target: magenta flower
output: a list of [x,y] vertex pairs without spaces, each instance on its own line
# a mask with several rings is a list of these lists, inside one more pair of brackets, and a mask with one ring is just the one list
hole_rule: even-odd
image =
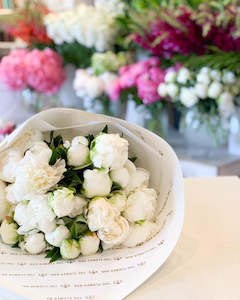
[[9,89],[13,90],[14,91],[21,90],[25,88],[27,84],[26,80],[25,63],[25,55],[26,55],[28,51],[26,50],[18,49],[20,50],[15,50],[9,54],[9,55],[2,58],[0,65],[0,80],[9,87]]
[[50,49],[46,48],[45,50],[41,51],[36,49],[32,51],[27,54],[25,59],[27,79],[27,84],[36,91],[41,93],[45,93],[50,95],[56,93],[58,91],[65,80],[65,72],[62,65],[62,61],[60,56],[54,51]]
[[108,95],[111,101],[116,102],[118,99],[119,101],[121,89],[120,85],[119,80],[117,80],[113,82],[106,92],[107,92]]

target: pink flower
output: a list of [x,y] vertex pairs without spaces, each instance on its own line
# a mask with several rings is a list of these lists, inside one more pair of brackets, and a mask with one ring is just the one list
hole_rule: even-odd
[[164,81],[165,75],[165,71],[162,70],[158,67],[152,67],[149,71],[149,75],[152,81],[158,84],[158,85],[162,82]]
[[9,122],[6,122],[0,125],[0,135],[4,135],[2,136],[8,135],[12,133],[15,127],[14,123],[11,121],[7,121]]
[[111,101],[116,102],[118,99],[119,101],[121,89],[120,85],[119,80],[114,80],[116,81],[113,81],[111,85],[107,90],[108,91],[106,91]]
[[160,96],[159,96],[157,91],[158,87],[158,84],[150,79],[149,78],[147,75],[142,75],[137,81],[138,94],[139,98],[141,98],[144,104],[148,104],[147,105],[157,101],[160,100]]
[[20,50],[15,50],[7,56],[3,57],[1,62],[0,65],[0,80],[7,85],[10,89],[15,91],[24,89],[26,86],[27,82],[26,82],[25,61],[25,55],[26,55],[28,51],[26,50],[22,50],[18,49]]
[[61,57],[51,49],[47,48],[42,51],[36,49],[30,52],[26,55],[25,62],[26,68],[27,84],[32,88],[38,92],[42,93],[51,94],[58,92],[58,91],[65,80],[65,72],[63,68],[62,63]]

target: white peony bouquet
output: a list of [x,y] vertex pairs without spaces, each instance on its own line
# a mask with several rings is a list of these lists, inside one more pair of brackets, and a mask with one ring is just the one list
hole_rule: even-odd
[[88,48],[95,48],[97,51],[102,52],[111,49],[118,32],[118,28],[115,24],[115,17],[116,15],[109,10],[103,9],[104,5],[91,6],[82,4],[75,8],[74,10],[47,14],[44,18],[44,22],[48,35],[56,44],[60,45],[64,43],[64,42],[69,43],[76,41],[80,44]]
[[56,136],[51,132],[49,141],[44,140],[40,132],[32,132],[21,139],[21,143],[13,144],[8,150],[1,153],[0,160],[0,218],[1,222],[0,233],[3,243],[19,248],[31,254],[47,253],[46,257],[52,262],[58,259],[73,259],[81,255],[90,255],[103,250],[118,247],[132,247],[144,243],[159,231],[156,221],[157,192],[149,186],[150,173],[146,170],[135,166],[134,162],[136,158],[129,158],[128,145],[128,140],[118,134],[109,134],[107,125],[96,137],[91,134],[87,136],[76,136],[71,140],[64,140],[60,134]]

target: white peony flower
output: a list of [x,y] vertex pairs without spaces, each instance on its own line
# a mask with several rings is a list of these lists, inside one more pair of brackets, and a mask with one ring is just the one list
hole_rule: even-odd
[[142,189],[138,189],[131,193],[130,194],[127,199],[127,203],[126,208],[124,212],[124,216],[131,222],[133,222],[146,219],[148,220],[152,220],[154,216],[157,205],[157,195],[155,190],[153,189],[148,188],[144,188]]
[[196,95],[201,99],[206,99],[208,94],[208,85],[206,85],[202,83],[198,83],[194,86]]
[[83,255],[91,255],[95,254],[98,250],[100,242],[100,241],[96,233],[93,232],[85,234],[83,237],[82,236],[79,240],[79,242],[82,256]]
[[110,193],[112,184],[112,182],[108,174],[103,170],[99,170],[95,169],[94,170],[86,169],[83,174],[84,178],[83,187],[83,191],[84,195],[88,198],[92,198],[96,196],[106,196]]
[[47,233],[45,234],[45,238],[47,242],[51,245],[55,246],[56,247],[60,247],[62,241],[71,237],[71,234],[69,230],[66,226],[62,225],[59,225],[53,232]]
[[204,67],[200,69],[200,73],[203,74],[208,74],[209,75],[211,71],[212,70],[208,67]]
[[14,214],[14,220],[19,224],[18,233],[20,234],[24,234],[34,229],[39,229],[44,232],[50,232],[56,229],[56,225],[55,218],[56,216],[52,210],[48,203],[48,199],[47,195],[36,195],[29,201],[21,202],[16,206]]
[[125,162],[124,168],[126,168],[130,176],[130,177],[134,175],[136,171],[136,167],[134,163],[130,160],[127,160],[126,164]]
[[87,95],[90,99],[94,99],[100,96],[104,91],[104,82],[103,84],[102,80],[95,76],[91,76],[87,82],[85,82],[85,86]]
[[197,76],[196,78],[198,83],[199,82],[202,83],[206,85],[209,85],[211,81],[210,79],[210,75],[209,77],[208,73],[206,73],[200,72]]
[[18,198],[16,197],[15,192],[15,185],[13,184],[9,184],[6,188],[5,190],[6,194],[6,199],[9,203],[14,204],[18,204],[16,203],[20,202]]
[[178,72],[177,78],[177,82],[181,84],[186,84],[189,79],[190,81],[191,75],[190,71],[186,68],[182,67]]
[[133,191],[138,188],[143,188],[148,186],[149,182],[150,175],[149,171],[146,170],[142,168],[137,168],[135,172],[131,175],[130,183],[129,184],[125,189],[125,191],[127,195],[132,191]]
[[160,83],[158,87],[158,94],[162,97],[166,97],[168,96],[167,87],[168,85],[165,83]]
[[176,84],[172,83],[169,83],[167,86],[167,91],[168,95],[173,99],[171,100],[175,100],[179,93],[179,88]]
[[126,238],[123,243],[124,246],[129,247],[134,247],[138,245],[140,245],[145,242],[154,235],[157,231],[157,225],[154,223],[147,221],[143,221],[145,222],[139,222],[139,224],[136,224],[130,225],[129,232],[128,236]]
[[73,239],[66,239],[62,241],[60,247],[60,251],[62,258],[67,259],[73,259],[77,258],[80,254],[81,250],[80,249],[80,243]]
[[18,228],[16,223],[9,221],[5,219],[2,223],[0,229],[0,234],[3,242],[6,244],[12,245],[16,244],[18,240],[18,236],[17,229]]
[[112,180],[114,182],[118,184],[123,188],[124,188],[129,184],[130,180],[130,175],[127,169],[123,167],[124,168],[117,169],[110,171],[110,177]]
[[29,160],[34,159],[42,163],[43,164],[48,164],[50,159],[52,155],[52,151],[45,142],[41,141],[36,141],[38,142],[34,142],[32,146],[27,152],[25,155]]
[[91,144],[90,157],[95,167],[100,168],[109,168],[112,170],[121,168],[126,162],[128,158],[128,141],[125,139],[120,137],[119,134],[108,134],[102,133],[97,136]]
[[15,149],[11,149],[7,151],[0,154],[0,180],[7,181],[5,182],[13,183],[15,180],[16,175],[16,171],[17,167],[23,156],[20,150]]
[[33,195],[38,194],[42,194],[46,192],[61,180],[65,171],[65,160],[60,160],[55,163],[55,165],[50,166],[46,160],[45,155],[42,159],[40,155],[34,155],[31,151],[27,151],[24,157],[18,165],[16,172],[16,180],[14,186],[15,195],[18,201],[27,200]]
[[234,73],[230,71],[226,72],[224,72],[222,78],[223,83],[228,84],[234,84],[236,81],[236,77]]
[[126,195],[124,191],[113,191],[109,196],[111,197],[108,200],[111,204],[115,210],[117,215],[120,215],[122,211],[124,211],[126,207],[126,203],[127,199]]
[[234,111],[234,104],[233,99],[234,99],[232,94],[228,92],[225,92],[221,94],[218,101],[218,109],[221,115],[222,116],[227,118],[231,116],[231,115]]
[[0,221],[1,221],[8,215],[10,208],[10,206],[6,199],[6,183],[0,180]]
[[120,216],[119,216],[114,219],[113,219],[97,232],[98,238],[106,244],[110,244],[112,248],[112,246],[120,244],[125,240],[128,234],[129,230],[129,225],[127,221],[124,217]]
[[74,206],[70,214],[68,215],[72,218],[76,218],[74,217],[78,216],[83,213],[83,211],[84,207],[88,204],[87,203],[86,199],[81,196],[75,196],[74,201]]
[[176,71],[171,70],[167,72],[164,80],[166,81],[164,82],[171,83],[172,83],[176,81],[177,73]]
[[116,216],[116,213],[114,209],[110,203],[104,198],[100,197],[95,197],[89,204],[88,209],[87,220],[88,226],[91,231],[96,231],[102,228]]
[[67,153],[68,165],[76,167],[81,166],[87,163],[89,158],[89,154],[88,141],[85,137],[81,136],[78,136],[73,139],[70,147],[69,148]]
[[211,70],[210,72],[210,76],[213,81],[221,81],[221,72],[218,70]]
[[188,108],[193,106],[194,105],[198,102],[198,98],[196,94],[195,89],[192,87],[188,88],[184,87],[182,87],[180,93],[180,101],[184,106],[188,107]]
[[56,216],[60,218],[64,216],[69,216],[73,210],[74,208],[75,202],[75,198],[73,190],[64,187],[61,188],[56,190],[50,193],[49,194],[48,198],[49,204],[55,212]]
[[26,237],[25,242],[26,242],[24,247],[26,251],[30,253],[31,254],[38,254],[42,252],[46,249],[46,243],[44,239],[44,234],[40,233],[35,233],[37,234],[33,234]]
[[222,84],[216,81],[215,81],[211,83],[208,90],[208,97],[215,99],[217,99],[222,91],[223,87]]

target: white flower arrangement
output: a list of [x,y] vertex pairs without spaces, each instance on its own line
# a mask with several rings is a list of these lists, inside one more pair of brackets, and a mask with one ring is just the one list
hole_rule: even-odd
[[[0,234],[3,243],[16,246],[33,255],[47,251],[47,257],[54,261],[61,258],[66,259],[74,259],[80,255],[92,255],[99,251],[117,247],[133,247],[140,244],[149,239],[157,232],[157,226],[155,222],[155,216],[157,204],[157,195],[155,190],[149,187],[149,172],[142,168],[136,168],[135,164],[128,158],[128,140],[115,133],[110,134],[106,125],[103,131],[95,136],[89,135],[88,137],[76,136],[71,140],[65,140],[60,136],[54,137],[52,132],[49,142],[43,141],[41,136],[30,145],[26,152],[21,154],[21,158],[17,163],[13,155],[13,160],[16,164],[16,173],[13,168],[14,176],[9,172],[10,182],[0,181],[1,206],[0,215],[1,219]],[[11,163],[11,156],[7,156],[6,164]]]
[[78,69],[75,74],[75,77],[73,83],[74,90],[75,90],[78,97],[82,98],[95,99],[99,97],[103,94],[107,92],[112,83],[116,80],[117,80],[117,76],[113,73],[107,72],[105,72],[98,76],[93,74],[93,69],[89,68],[87,69]]
[[202,101],[211,101],[217,108],[220,117],[228,118],[234,113],[234,97],[240,94],[240,88],[238,76],[231,71],[211,69],[207,67],[203,67],[198,71],[191,71],[184,67],[179,68],[181,69],[175,70],[171,67],[166,73],[164,82],[159,85],[158,92],[161,97],[166,97],[170,98],[172,102],[180,102],[185,107],[189,109],[201,105]]
[[[99,52],[103,52],[111,49],[118,31],[118,27],[114,25],[116,16],[123,13],[125,8],[120,2],[115,0],[116,1],[111,1],[111,8],[107,9],[105,6],[99,3],[95,7],[83,4],[80,5],[72,11],[66,11],[48,14],[44,17],[44,21],[48,35],[56,44],[71,43],[75,41],[89,48],[95,48]],[[117,7],[115,2],[119,2]]]

